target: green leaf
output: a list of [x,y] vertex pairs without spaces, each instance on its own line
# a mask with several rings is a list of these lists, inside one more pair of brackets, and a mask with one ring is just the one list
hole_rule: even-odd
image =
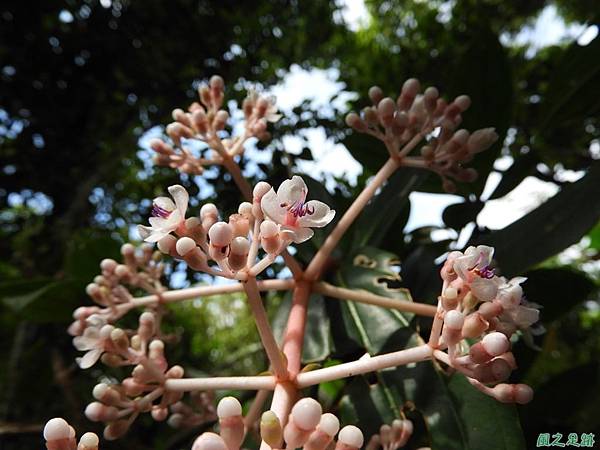
[[443,212],[442,217],[443,220],[446,225],[456,230],[460,230],[469,223],[475,221],[479,213],[484,207],[485,203],[479,200],[473,202],[467,201],[460,203],[452,204],[446,207]]
[[474,244],[485,244],[495,247],[495,257],[504,274],[512,275],[521,273],[526,269],[541,262],[580,240],[600,219],[600,202],[595,201],[599,194],[600,178],[600,163],[595,163],[584,177],[574,183],[564,186],[560,192],[530,213],[503,229],[478,238]]
[[83,230],[72,237],[68,244],[68,249],[66,257],[65,270],[71,277],[84,281],[91,280],[100,272],[99,263],[106,258],[111,258],[119,260],[119,243],[108,234],[104,233],[91,233],[90,230]]
[[596,284],[584,273],[568,268],[543,268],[530,271],[525,274],[527,280],[523,285],[524,293],[528,300],[542,305],[541,318],[546,323],[554,320],[569,311],[578,304],[586,300],[597,288]]
[[600,105],[597,100],[600,90],[600,38],[597,37],[584,47],[574,41],[565,53],[547,88],[547,95],[543,104],[544,110],[547,111],[542,121],[541,130],[552,130],[552,124],[559,124],[564,125],[570,121],[579,120],[583,117],[592,117],[600,110]]
[[480,449],[493,450],[518,450],[526,448],[517,410],[514,405],[503,404],[477,390],[469,384],[465,377],[459,374],[454,374],[447,383],[455,410],[461,422],[468,444],[466,448],[476,450]]
[[[325,309],[325,301],[322,295],[313,293],[310,297],[308,305],[307,316],[307,323],[303,345],[302,362],[307,363],[323,361],[328,358],[331,353],[330,334],[330,322]],[[273,330],[276,337],[281,341],[288,319],[292,304],[292,295],[289,291],[285,297],[278,310],[273,321]]]
[[[344,301],[341,306],[344,323],[350,337],[364,346],[370,354],[377,354],[388,344],[398,348],[397,339],[403,340],[413,314],[365,304]],[[370,247],[366,247],[355,253],[354,257],[341,266],[338,277],[342,286],[355,289],[363,289],[382,296],[411,301],[412,299],[408,290],[397,286],[401,280],[391,264],[397,260],[396,256],[388,252]]]
[[[401,234],[403,226],[408,218],[408,214],[410,210],[409,194],[417,188],[426,175],[425,171],[414,169],[404,169],[396,172],[383,187],[378,195],[370,201],[354,225],[354,245],[356,249],[366,245],[379,246],[392,226],[398,226],[397,232]],[[396,222],[402,215],[404,219],[400,225]]]

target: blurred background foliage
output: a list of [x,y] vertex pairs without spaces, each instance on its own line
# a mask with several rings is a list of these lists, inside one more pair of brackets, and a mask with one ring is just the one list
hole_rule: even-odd
[[[524,439],[513,408],[504,408],[477,394],[458,377],[444,378],[429,364],[319,386],[314,394],[346,420],[358,420],[368,433],[403,409],[418,425],[410,447],[430,443],[434,449],[532,448],[539,432],[599,432],[600,307],[598,303],[600,218],[600,36],[580,45],[575,38],[535,50],[517,38],[550,6],[564,22],[590,26],[599,23],[600,12],[594,0],[517,1],[483,0],[367,0],[368,19],[356,30],[343,21],[343,4],[332,0],[212,1],[50,0],[26,2],[7,0],[0,7],[0,355],[0,447],[10,449],[39,447],[41,424],[50,417],[63,415],[80,430],[96,429],[81,414],[102,371],[79,371],[74,364],[75,353],[65,329],[75,306],[89,303],[83,288],[97,273],[100,259],[118,255],[119,245],[130,239],[130,225],[145,221],[152,198],[176,182],[183,182],[197,202],[218,197],[223,211],[232,211],[240,198],[230,179],[214,170],[207,174],[213,189],[201,180],[150,166],[143,138],[168,122],[171,109],[191,103],[197,83],[218,72],[228,82],[228,99],[242,99],[249,80],[268,87],[282,81],[294,63],[305,69],[332,69],[347,91],[359,93],[351,105],[334,95],[328,108],[317,108],[307,99],[273,127],[273,142],[255,146],[261,162],[245,167],[248,178],[267,179],[276,184],[314,158],[307,138],[300,154],[286,151],[283,137],[320,127],[364,166],[355,184],[337,176],[328,190],[308,179],[310,191],[342,211],[384,160],[386,151],[375,141],[349,132],[343,122],[344,111],[365,106],[368,87],[377,83],[388,95],[397,94],[404,79],[415,76],[450,97],[467,92],[474,100],[464,124],[467,129],[495,126],[501,137],[497,145],[474,161],[481,177],[474,185],[459,187],[460,201],[443,210],[443,225],[405,230],[411,208],[410,191],[441,193],[438,180],[417,171],[402,171],[392,178],[335,253],[340,263],[327,276],[334,283],[351,286],[375,285],[382,293],[408,298],[434,303],[439,289],[437,259],[450,249],[478,243],[495,245],[502,274],[529,276],[524,289],[529,300],[543,305],[542,320],[547,332],[535,340],[542,353],[519,343],[514,346],[520,366],[513,379],[532,383],[537,393],[532,404],[518,409]],[[233,296],[174,305],[166,323],[182,340],[169,348],[169,358],[196,373],[259,373],[266,363],[242,297]],[[311,300],[314,328],[309,330],[305,360],[327,364],[412,344],[428,331],[428,322],[352,304],[341,305],[318,296]],[[532,198],[533,210],[503,229],[489,229],[476,221],[487,202],[505,197],[530,176],[554,184],[559,191],[545,202]],[[127,448],[185,448],[193,434],[172,431],[165,425],[142,419],[127,436]],[[289,300],[272,295],[268,300],[276,329],[281,329]],[[169,268],[175,287],[205,281],[175,264]],[[352,255],[364,254],[378,263],[369,269],[352,266]],[[323,236],[297,249],[299,257],[306,262]],[[490,177],[496,177],[496,189],[483,190]],[[508,167],[495,163],[499,157],[513,162]],[[357,330],[370,330],[368,342]],[[440,412],[442,421],[429,420]],[[497,443],[499,432],[508,437]]]

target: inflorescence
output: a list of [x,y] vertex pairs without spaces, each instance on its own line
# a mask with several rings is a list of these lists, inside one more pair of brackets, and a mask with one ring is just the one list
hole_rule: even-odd
[[[323,202],[308,199],[308,187],[299,175],[283,182],[276,190],[264,180],[252,188],[241,174],[237,161],[249,137],[268,139],[267,124],[280,119],[273,99],[251,91],[242,106],[245,118],[240,136],[224,137],[229,115],[223,108],[224,82],[216,75],[199,88],[200,102],[172,112],[175,121],[165,129],[170,141],[153,140],[157,164],[172,167],[189,174],[201,174],[205,165],[220,164],[230,173],[245,199],[234,214],[224,217],[213,203],[202,204],[198,215],[188,215],[189,193],[180,184],[168,187],[169,196],[154,199],[149,226],[138,225],[139,235],[147,242],[138,249],[127,243],[122,248],[122,263],[108,258],[100,263],[101,272],[86,289],[96,306],[78,307],[69,330],[76,348],[86,353],[77,362],[83,370],[99,361],[110,367],[131,367],[131,374],[121,381],[100,382],[93,389],[94,400],[84,411],[89,420],[105,423],[104,438],[111,440],[123,436],[141,413],[149,413],[156,422],[166,420],[173,427],[199,427],[217,420],[219,433],[203,432],[195,441],[191,450],[239,450],[248,433],[257,432],[263,450],[287,448],[357,450],[364,445],[362,430],[351,424],[342,428],[335,414],[323,413],[320,403],[311,398],[300,398],[300,389],[322,383],[426,360],[438,360],[450,371],[459,371],[479,390],[503,403],[528,403],[534,394],[525,384],[506,384],[517,363],[511,351],[511,339],[517,332],[528,336],[539,315],[538,306],[524,301],[520,278],[510,280],[497,276],[492,266],[493,248],[482,246],[449,253],[440,273],[444,284],[436,307],[335,286],[320,280],[334,248],[379,188],[401,167],[418,167],[438,173],[447,192],[456,190],[455,182],[473,182],[478,172],[465,166],[478,153],[490,147],[498,138],[492,127],[471,132],[457,128],[471,101],[466,95],[447,103],[432,86],[421,93],[418,80],[407,80],[395,102],[375,86],[368,93],[374,105],[346,117],[348,126],[383,141],[390,158],[343,215],[305,268],[286,249],[311,239],[314,229],[328,226],[336,213]],[[164,345],[175,337],[162,334],[161,322],[167,303],[234,292],[245,292],[270,364],[267,375],[251,376],[186,378],[183,367],[167,363]],[[300,358],[306,321],[306,311],[311,292],[318,292],[336,300],[361,302],[434,317],[429,341],[418,346],[313,370],[302,370]],[[162,283],[165,256],[186,262],[192,270],[235,282],[168,291]],[[48,450],[98,450],[100,441],[94,433],[85,433],[77,443],[74,430],[61,418],[49,420],[43,432]],[[262,302],[261,291],[293,291],[292,307],[282,342],[275,340]],[[413,425],[406,417],[399,417],[369,438],[366,449],[395,450],[404,446],[412,435]],[[214,407],[215,390],[250,390],[258,392],[245,418],[238,400],[226,396]],[[255,279],[281,255],[293,275],[289,279]],[[124,329],[116,322],[133,310],[140,311],[137,329]],[[195,140],[205,144],[207,155],[198,156],[187,147]],[[271,391],[274,395],[269,410],[262,406]],[[188,404],[183,401],[185,391],[191,393]],[[133,296],[141,289],[147,296]]]

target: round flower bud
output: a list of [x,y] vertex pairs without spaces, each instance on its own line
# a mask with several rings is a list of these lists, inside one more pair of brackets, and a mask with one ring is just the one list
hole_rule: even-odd
[[154,420],[159,421],[163,421],[167,418],[168,414],[168,409],[166,408],[156,408],[152,409],[151,414]]
[[150,312],[145,312],[140,315],[140,316],[139,320],[140,324],[147,325],[153,325],[155,321],[155,319],[154,315]]
[[253,197],[255,202],[260,202],[260,201],[265,194],[271,189],[271,185],[266,182],[262,181],[258,183],[257,183],[253,190]]
[[462,330],[462,335],[466,338],[475,338],[481,335],[488,327],[488,323],[479,312],[475,312],[470,314],[465,318]]
[[228,450],[224,440],[218,435],[214,433],[210,432],[205,432],[198,437],[193,443],[192,450]]
[[106,440],[116,440],[122,436],[128,431],[130,424],[127,420],[123,419],[124,420],[118,420],[107,425],[104,429],[103,435]]
[[510,347],[510,343],[505,335],[499,332],[494,332],[484,336],[481,342],[486,352],[493,356],[493,357],[498,356],[508,351]]
[[338,441],[351,447],[357,448],[361,448],[364,442],[364,437],[362,431],[357,427],[352,425],[348,425],[341,429],[340,433],[339,431]]
[[174,236],[169,234],[160,239],[157,243],[157,246],[160,252],[164,254],[171,254],[172,250],[176,248],[176,246],[177,238]]
[[484,302],[479,306],[478,311],[484,319],[489,320],[501,314],[503,310],[502,306],[498,303],[494,302]]
[[130,243],[126,243],[121,246],[121,254],[125,256],[133,255],[135,251],[135,247],[131,244]]
[[93,388],[93,392],[92,393],[94,398],[98,400],[102,400],[103,396],[105,395],[109,388],[109,386],[105,383],[99,383]]
[[129,267],[123,264],[120,264],[115,267],[114,273],[120,278],[123,278],[128,276],[132,274],[131,273]]
[[211,88],[221,90],[224,88],[224,81],[222,77],[218,75],[213,75],[210,79],[209,84]]
[[86,286],[86,291],[87,295],[91,297],[96,297],[94,296],[98,295],[100,289],[98,285],[94,283],[91,283]]
[[114,326],[109,324],[105,325],[100,329],[99,335],[100,339],[108,339],[114,329]]
[[200,216],[201,220],[203,220],[208,217],[212,217],[217,218],[218,216],[218,211],[215,205],[211,203],[206,203],[201,207],[200,212]]
[[516,384],[514,387],[514,392],[515,402],[521,404],[526,404],[530,402],[533,398],[534,393],[532,388],[525,384]]
[[469,108],[471,104],[471,100],[469,96],[465,95],[462,95],[457,97],[454,101],[454,102],[459,108],[461,112],[465,111]]
[[452,310],[446,313],[444,317],[444,325],[452,329],[457,330],[462,329],[464,321],[464,315],[458,311]]
[[99,444],[99,440],[98,436],[94,433],[90,432],[87,432],[81,436],[79,443],[80,447],[84,447],[82,448],[86,450],[89,449],[97,449]]
[[238,209],[238,213],[242,215],[247,217],[251,217],[252,213],[252,204],[248,202],[244,202],[239,205]]
[[117,419],[118,415],[118,409],[112,406],[108,406],[103,404],[99,402],[93,402],[88,404],[84,412],[85,416],[90,420],[96,422],[102,421],[103,422],[111,421]]
[[64,419],[60,418],[53,418],[47,422],[44,428],[43,433],[44,439],[47,441],[52,441],[64,439],[68,439],[70,436],[70,428],[68,423]]
[[117,263],[115,260],[111,259],[105,259],[101,261],[100,266],[101,269],[108,272],[113,272],[116,267],[117,267]]
[[330,436],[335,436],[339,430],[340,426],[339,419],[334,415],[330,413],[324,413],[321,417],[318,428],[325,433]]
[[345,123],[350,127],[356,130],[357,131],[363,131],[367,129],[367,126],[365,122],[361,119],[357,113],[354,112],[348,113],[345,118]]
[[294,406],[291,411],[291,415],[296,426],[303,430],[313,430],[320,422],[322,411],[321,405],[315,400],[307,397],[299,400]]
[[377,86],[372,86],[368,91],[368,95],[372,102],[376,105],[382,100],[383,96],[383,92],[381,88]]
[[377,107],[377,110],[381,124],[385,127],[391,126],[393,120],[393,116],[396,108],[394,101],[390,98],[385,98],[380,101]]
[[231,254],[240,255],[247,255],[250,247],[250,243],[247,238],[241,237],[236,237],[231,243],[230,248]]
[[279,227],[273,222],[269,220],[266,220],[261,223],[260,228],[260,234],[262,238],[268,238],[266,239],[273,237],[277,235],[279,231]]
[[242,412],[242,407],[239,401],[235,397],[228,396],[221,399],[217,406],[217,415],[220,419],[225,418],[236,416],[241,416]]
[[229,245],[233,238],[233,231],[230,225],[224,222],[217,222],[210,228],[208,234],[209,234],[210,242],[212,246],[220,247],[224,247]]
[[181,256],[184,256],[196,248],[196,242],[192,239],[188,237],[183,237],[179,239],[178,239],[176,243],[176,249],[177,253]]

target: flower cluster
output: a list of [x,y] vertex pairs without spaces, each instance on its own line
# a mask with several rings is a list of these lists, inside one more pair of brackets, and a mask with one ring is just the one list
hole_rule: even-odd
[[[520,285],[525,279],[521,278],[510,280],[497,276],[491,267],[493,248],[485,246],[468,247],[464,253],[458,251],[450,253],[441,271],[444,287],[439,303],[443,320],[442,339],[439,344],[449,349],[449,364],[480,383],[498,385],[492,389],[484,389],[485,392],[504,402],[526,403],[531,400],[533,394],[529,386],[498,384],[507,380],[516,366],[515,358],[510,350],[510,338],[518,329],[525,332],[539,319],[539,311],[524,301],[522,289]],[[465,339],[478,341],[468,348]]]
[[[243,134],[225,139],[220,139],[229,119],[228,111],[222,109],[224,94],[224,81],[220,76],[214,75],[207,84],[201,84],[198,90],[199,101],[191,104],[187,111],[176,109],[172,112],[173,122],[166,127],[166,132],[173,144],[157,139],[151,141],[150,146],[156,153],[154,161],[157,165],[175,168],[184,173],[201,174],[205,166],[213,164],[224,164],[233,157],[242,154],[244,150],[244,143],[252,136],[264,141],[271,137],[267,129],[268,122],[276,122],[280,118],[273,97],[259,95],[254,89],[250,90],[242,105],[244,116]],[[192,140],[198,141],[205,144],[210,150],[209,154],[198,158],[186,143]]]
[[87,306],[78,308],[73,312],[74,321],[67,330],[73,336],[81,336],[90,327],[94,329],[93,333],[97,333],[102,325],[116,321],[136,306],[131,290],[140,289],[153,294],[158,294],[164,290],[161,280],[164,270],[164,265],[160,259],[160,253],[155,252],[151,245],[143,245],[140,249],[136,249],[132,244],[124,244],[121,248],[123,262],[119,263],[112,259],[105,259],[101,261],[100,266],[101,273],[86,288],[86,292],[98,306]]
[[[428,87],[422,94],[419,80],[409,79],[404,84],[396,101],[389,97],[385,97],[381,89],[375,85],[368,92],[373,105],[364,108],[361,116],[353,112],[349,113],[346,118],[346,123],[356,131],[370,134],[384,142],[391,157],[402,160],[404,165],[425,168],[436,173],[442,178],[444,189],[448,192],[454,192],[457,188],[451,179],[461,182],[473,182],[477,177],[477,170],[463,166],[471,161],[474,155],[489,148],[498,138],[493,128],[480,129],[471,134],[465,129],[456,130],[462,121],[462,115],[469,107],[471,102],[469,97],[465,95],[458,96],[450,103],[440,97],[437,87]],[[421,157],[412,157],[408,156],[425,135],[429,140],[420,148]]]
[[[301,243],[313,237],[312,227],[320,228],[330,223],[336,213],[325,204],[316,200],[307,201],[308,188],[301,177],[295,176],[281,184],[277,192],[266,182],[257,183],[253,191],[253,202],[240,203],[237,213],[230,215],[227,222],[219,220],[219,214],[215,204],[207,203],[202,206],[199,217],[186,218],[188,195],[184,188],[178,185],[168,188],[175,201],[160,196],[154,200],[150,226],[138,226],[139,233],[147,242],[157,242],[160,251],[179,259],[184,259],[192,269],[227,278],[244,280],[249,276],[256,276],[272,263],[277,255],[281,254],[290,243]],[[265,253],[265,257],[256,263],[259,246]],[[213,261],[219,270],[208,264]]]
[[364,450],[377,450],[381,448],[383,450],[396,450],[405,446],[412,434],[414,429],[413,424],[409,419],[395,419],[391,425],[385,424],[380,427],[379,433],[372,435],[367,444]]

